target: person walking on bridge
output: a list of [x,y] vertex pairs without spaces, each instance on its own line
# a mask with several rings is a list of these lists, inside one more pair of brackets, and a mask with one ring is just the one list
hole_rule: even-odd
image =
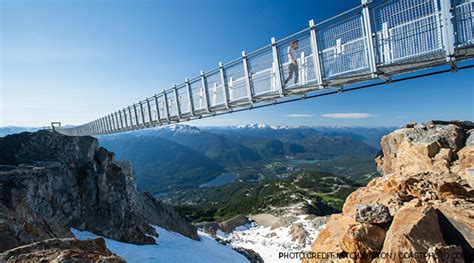
[[284,87],[288,83],[293,76],[294,74],[294,83],[297,84],[298,82],[298,64],[296,59],[297,55],[298,45],[298,40],[293,40],[288,48],[287,52],[289,64],[288,66],[289,72],[288,78],[287,78],[284,83]]

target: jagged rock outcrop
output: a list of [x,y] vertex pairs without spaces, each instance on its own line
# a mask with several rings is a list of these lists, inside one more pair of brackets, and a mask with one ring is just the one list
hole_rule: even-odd
[[251,249],[248,249],[240,247],[234,247],[233,249],[239,253],[245,256],[250,262],[251,263],[264,263],[263,259],[262,258],[258,253]]
[[114,160],[114,155],[98,145],[97,139],[90,137],[67,137],[51,131],[44,130],[33,133],[21,133],[0,138],[0,252],[18,246],[50,238],[72,237],[69,227],[88,231],[117,240],[137,244],[154,244],[157,234],[149,224],[155,224],[184,234],[196,239],[197,235],[196,230],[169,207],[162,204],[149,195],[143,195],[137,190],[130,164],[126,162],[118,162]]
[[376,159],[377,167],[382,176],[374,179],[365,187],[359,188],[348,197],[343,207],[342,214],[333,215],[312,245],[312,252],[334,253],[335,257],[325,259],[316,257],[307,262],[406,262],[473,262],[474,252],[472,248],[474,241],[474,200],[473,178],[474,164],[473,133],[474,123],[466,121],[432,121],[424,124],[411,124],[388,135],[383,137],[381,142],[382,152]]
[[237,215],[237,216],[219,223],[214,221],[208,222],[201,222],[196,224],[195,226],[200,229],[204,232],[210,234],[211,236],[215,236],[218,230],[224,233],[230,233],[239,227],[244,226],[252,222],[248,217],[241,215]]
[[383,205],[379,204],[375,204],[373,205],[359,205],[356,207],[355,216],[356,221],[361,223],[380,224],[389,223],[392,219],[392,217],[387,207]]
[[290,239],[295,242],[297,242],[302,245],[303,245],[306,243],[306,239],[308,235],[308,234],[304,227],[301,223],[297,223],[299,224],[292,224],[289,230]]
[[63,263],[70,262],[92,262],[123,263],[127,262],[120,257],[112,253],[106,247],[104,239],[100,238],[83,240],[79,240],[72,238],[62,238],[64,239],[54,238],[19,247],[0,254],[0,262],[4,262],[8,263],[12,262],[30,262],[28,263],[53,262]]

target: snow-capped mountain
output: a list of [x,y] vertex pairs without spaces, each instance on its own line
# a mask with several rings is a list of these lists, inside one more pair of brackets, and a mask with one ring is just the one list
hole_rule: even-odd
[[186,134],[200,134],[201,130],[198,128],[194,126],[179,124],[170,124],[172,125],[161,126],[146,130],[143,130],[142,133],[146,135],[171,136],[181,135]]
[[240,125],[231,127],[231,128],[240,129],[269,129],[276,130],[285,129],[298,128],[300,127],[283,126],[277,125],[273,125],[262,123],[254,123],[256,124],[252,124]]

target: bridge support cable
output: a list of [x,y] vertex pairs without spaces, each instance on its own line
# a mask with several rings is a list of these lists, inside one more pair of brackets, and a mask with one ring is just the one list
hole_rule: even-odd
[[[393,83],[407,78],[399,77],[412,72],[426,70],[449,64],[452,71],[457,70],[457,64],[474,59],[474,0],[362,0],[360,5],[324,21],[317,23],[311,20],[308,27],[280,40],[272,39],[270,44],[250,53],[242,52],[241,56],[227,63],[220,63],[217,68],[204,72],[193,78],[186,78],[184,82],[143,101],[131,105],[118,112],[107,115],[85,124],[71,128],[53,127],[56,131],[66,135],[93,135],[127,131],[208,117],[260,107],[264,105],[275,105],[288,101],[314,97],[315,92],[325,95],[348,92],[351,86],[373,81],[375,77],[382,79],[384,84]],[[296,63],[290,63],[287,55],[292,50]],[[293,43],[297,43],[296,48],[290,48]],[[338,88],[334,93],[328,89]],[[421,72],[418,76],[428,76]],[[373,84],[361,85],[367,87]]]

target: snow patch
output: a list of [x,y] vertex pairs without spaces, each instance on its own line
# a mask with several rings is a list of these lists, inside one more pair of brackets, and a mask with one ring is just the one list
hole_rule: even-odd
[[[205,233],[199,232],[200,241],[190,239],[180,234],[166,230],[162,228],[154,226],[155,230],[159,235],[156,245],[138,245],[121,242],[106,238],[104,238],[108,249],[131,263],[135,262],[166,263],[197,262],[195,263],[221,262],[232,263],[249,262],[247,258],[235,251],[229,246],[222,245]],[[98,235],[85,231],[80,231],[76,229],[71,229],[76,238],[81,239],[94,238]]]
[[229,234],[221,235],[217,231],[217,237],[230,243],[234,247],[240,247],[253,250],[259,254],[265,262],[285,263],[302,262],[298,259],[279,259],[279,252],[307,252],[311,250],[311,245],[323,227],[316,229],[313,226],[311,220],[306,220],[307,215],[298,215],[296,221],[292,224],[301,224],[307,232],[306,243],[302,244],[291,240],[290,231],[291,226],[272,229],[270,227],[266,227],[253,223],[238,228]]

